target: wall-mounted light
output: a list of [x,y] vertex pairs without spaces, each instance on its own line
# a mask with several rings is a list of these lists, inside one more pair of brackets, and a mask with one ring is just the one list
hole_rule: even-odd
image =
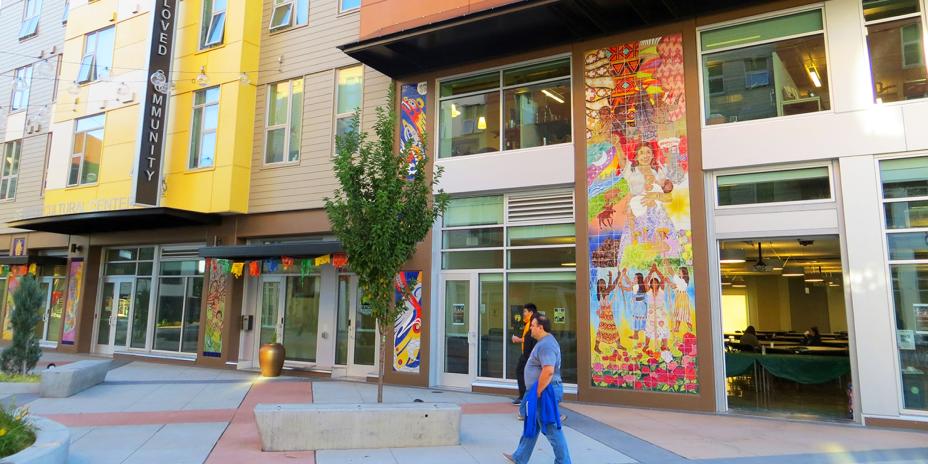
[[200,71],[195,80],[196,84],[201,87],[206,87],[209,83],[209,78],[205,72],[205,66],[201,66]]
[[822,87],[822,84],[820,76],[814,64],[810,64],[807,68],[807,71],[812,82],[815,87],[818,88]]
[[486,130],[487,128],[486,119],[484,116],[480,116],[478,119],[477,125],[477,129],[480,130]]

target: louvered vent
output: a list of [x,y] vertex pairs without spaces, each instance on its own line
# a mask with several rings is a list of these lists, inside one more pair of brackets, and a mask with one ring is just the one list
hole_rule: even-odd
[[572,190],[561,190],[541,193],[527,194],[515,194],[509,196],[507,208],[509,223],[534,222],[574,221],[574,196]]
[[200,246],[185,246],[183,247],[178,247],[162,248],[161,253],[161,258],[184,259],[198,259]]

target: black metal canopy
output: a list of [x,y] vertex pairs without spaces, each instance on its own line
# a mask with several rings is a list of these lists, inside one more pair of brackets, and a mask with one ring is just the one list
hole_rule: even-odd
[[67,263],[67,258],[59,256],[33,255],[25,255],[21,256],[0,256],[0,265],[19,265],[32,264],[32,263],[40,265],[63,265]]
[[286,256],[294,258],[316,256],[343,251],[340,241],[319,241],[307,241],[266,244],[203,247],[199,249],[199,256],[206,258],[241,259],[254,259]]
[[73,235],[122,231],[209,225],[218,224],[222,218],[217,214],[209,214],[163,207],[155,207],[69,214],[37,217],[8,222],[7,226],[12,228]]
[[514,54],[680,20],[727,9],[761,3],[770,0],[520,0],[507,5],[433,23],[374,38],[340,46],[345,53],[389,76],[396,77]]

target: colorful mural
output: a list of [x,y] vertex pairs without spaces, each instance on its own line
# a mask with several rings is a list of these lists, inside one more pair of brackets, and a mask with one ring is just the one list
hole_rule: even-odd
[[585,80],[589,250],[590,254],[591,382],[594,387],[688,393],[698,393],[692,258],[682,36],[673,35],[589,51],[585,55]]
[[410,148],[408,159],[410,177],[414,175],[416,163],[424,155],[424,143],[426,124],[427,83],[423,82],[416,84],[402,84],[401,89],[400,148],[401,152],[405,153]]
[[9,269],[7,284],[7,289],[5,299],[4,316],[2,336],[3,340],[12,340],[12,335],[11,316],[14,306],[13,295],[20,283],[20,278],[26,275],[28,268],[26,265],[12,265]]
[[206,323],[204,335],[203,355],[210,357],[220,357],[222,349],[222,333],[224,326],[224,319],[226,302],[229,285],[227,274],[223,272],[217,260],[211,258],[208,262],[209,275],[207,291],[206,314]]
[[63,330],[61,341],[62,344],[73,345],[76,337],[76,317],[79,306],[81,288],[83,277],[84,262],[80,259],[73,259],[70,263],[68,274],[68,287],[64,313]]
[[395,371],[418,373],[420,365],[420,344],[422,317],[422,271],[407,271],[397,274],[395,281],[396,299],[398,303],[403,299],[404,293],[408,292],[409,296],[403,303],[406,309],[394,324],[394,357],[393,367]]

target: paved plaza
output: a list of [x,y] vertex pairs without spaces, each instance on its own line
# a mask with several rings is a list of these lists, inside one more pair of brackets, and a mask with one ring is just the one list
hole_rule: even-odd
[[[352,403],[376,401],[376,385],[363,383],[288,377],[264,380],[254,373],[139,362],[115,362],[104,383],[65,399],[38,398],[34,395],[16,395],[2,400],[29,406],[31,413],[48,417],[69,427],[72,433],[70,464],[124,464],[276,463],[448,463],[505,463],[501,453],[514,450],[523,424],[515,419],[516,409],[505,397],[440,390],[386,386],[385,402],[449,402],[461,405],[463,412],[461,445],[453,447],[262,453],[253,414],[256,403]],[[623,463],[885,463],[928,463],[928,433],[863,427],[854,425],[801,422],[728,415],[699,414],[565,403],[568,419],[564,427],[574,463],[618,464]],[[553,463],[553,455],[545,439],[540,439],[531,463]],[[47,352],[40,365],[66,363],[80,357]]]

